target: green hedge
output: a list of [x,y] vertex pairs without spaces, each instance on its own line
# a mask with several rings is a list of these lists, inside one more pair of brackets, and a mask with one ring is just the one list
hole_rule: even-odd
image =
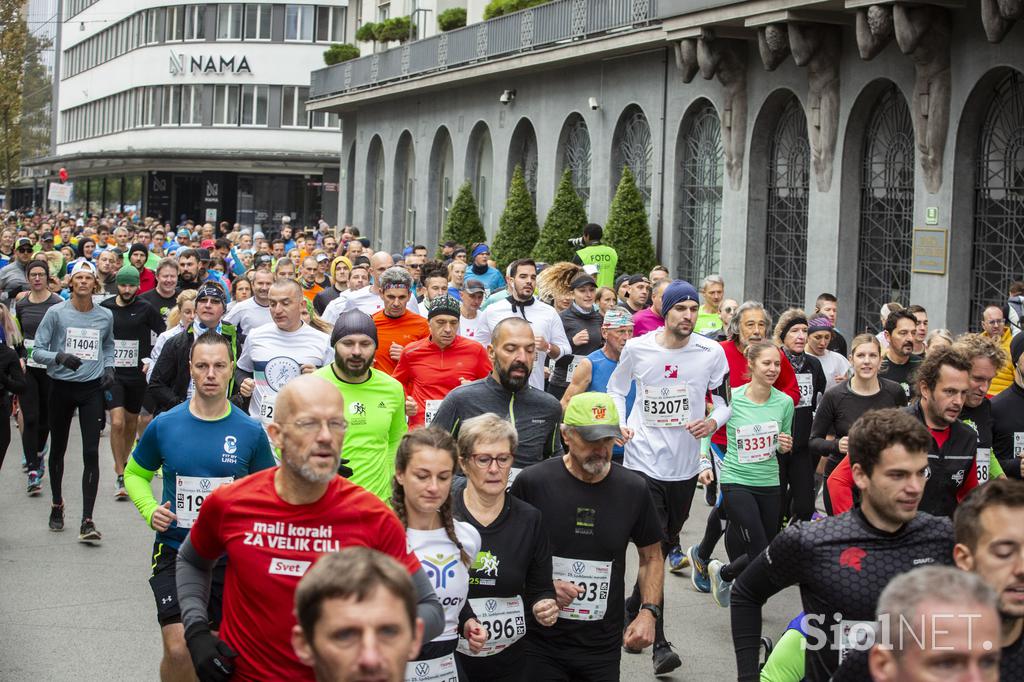
[[324,63],[329,66],[354,59],[360,57],[360,51],[356,46],[346,43],[340,44],[334,43],[323,54]]
[[522,168],[516,165],[507,195],[506,205],[499,222],[499,230],[492,244],[492,253],[500,271],[505,272],[506,267],[514,260],[526,257],[536,245],[539,235],[538,224],[532,198],[527,187]]
[[470,249],[472,244],[486,241],[486,234],[480,219],[479,212],[472,190],[471,183],[467,181],[460,188],[449,212],[442,233],[442,241],[453,241]]
[[568,239],[580,237],[587,222],[587,215],[582,201],[576,191],[572,181],[572,170],[566,169],[563,173],[554,198],[552,206],[548,213],[538,241],[533,250],[533,256],[535,260],[552,264],[571,260],[577,249],[568,243]]
[[486,20],[532,7],[542,4],[549,0],[492,0],[485,8],[483,18]]
[[655,252],[650,233],[648,217],[642,196],[636,186],[633,174],[628,167],[624,167],[619,185],[609,211],[609,217],[605,226],[604,243],[614,248],[618,254],[617,274],[646,274],[657,264]]
[[459,7],[453,7],[439,13],[437,19],[439,29],[444,32],[467,26],[467,12],[465,8]]

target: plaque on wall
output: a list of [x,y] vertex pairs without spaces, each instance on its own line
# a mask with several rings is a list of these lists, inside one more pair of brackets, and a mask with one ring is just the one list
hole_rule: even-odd
[[946,274],[948,243],[948,231],[943,228],[924,228],[916,227],[913,232],[912,272],[942,275]]

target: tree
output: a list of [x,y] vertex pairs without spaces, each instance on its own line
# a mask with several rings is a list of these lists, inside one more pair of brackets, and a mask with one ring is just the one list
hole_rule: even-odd
[[614,248],[618,254],[618,273],[647,273],[657,262],[649,228],[648,217],[642,196],[636,186],[633,175],[628,166],[623,168],[622,176],[609,211],[609,217],[605,226],[604,243]]
[[359,26],[355,33],[355,36],[358,41],[365,42],[376,42],[376,38],[377,24],[373,22],[365,22]]
[[533,250],[533,258],[539,261],[550,263],[570,261],[578,249],[568,244],[569,239],[580,237],[587,222],[587,215],[582,201],[576,192],[572,180],[572,169],[565,169],[555,195],[552,206],[548,213],[538,241]]
[[40,57],[43,52],[50,48],[51,43],[46,37],[39,37],[28,34],[26,39],[23,88],[24,89],[21,124],[21,159],[30,159],[48,155],[50,151],[52,88],[52,79]]
[[492,243],[492,253],[500,271],[504,272],[506,267],[514,260],[527,257],[537,242],[539,235],[538,223],[531,196],[527,187],[521,167],[517,165],[514,170],[508,193],[505,208],[499,221],[499,229]]
[[361,55],[359,49],[354,45],[347,43],[334,43],[323,54],[324,63],[329,66],[358,58]]
[[18,0],[0,0],[0,86],[0,185],[10,198],[10,188],[19,171],[22,145],[22,112],[24,88],[25,51],[28,31],[21,10],[22,2]]
[[375,25],[374,36],[376,41],[384,43],[395,41],[403,43],[409,40],[411,34],[415,32],[415,24],[412,23],[409,16],[395,16],[387,19]]
[[452,7],[439,13],[437,19],[438,25],[441,31],[445,32],[467,26],[467,12],[465,8],[461,7]]
[[443,230],[442,241],[453,241],[464,246],[468,249],[472,244],[486,241],[486,235],[480,219],[479,212],[472,190],[471,183],[467,181],[461,186],[448,214]]
[[485,20],[508,14],[542,4],[550,0],[493,0],[485,7],[483,17]]

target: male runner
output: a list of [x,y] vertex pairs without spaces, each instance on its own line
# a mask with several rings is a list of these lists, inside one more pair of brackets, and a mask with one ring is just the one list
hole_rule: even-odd
[[393,266],[383,273],[378,281],[383,308],[372,316],[378,335],[378,346],[374,361],[375,368],[389,375],[393,374],[403,348],[414,341],[428,337],[431,332],[426,319],[406,307],[412,297],[413,279],[405,269]]
[[[270,440],[280,450],[281,466],[253,474],[206,497],[187,539],[181,545],[177,561],[177,589],[187,645],[200,679],[226,680],[237,670],[238,679],[263,680],[313,680],[313,672],[300,661],[291,646],[291,633],[296,621],[293,610],[295,588],[301,576],[322,555],[353,546],[367,546],[399,559],[416,584],[419,617],[424,620],[424,637],[430,641],[445,628],[442,608],[417,558],[407,548],[405,534],[396,516],[378,498],[337,474],[346,425],[346,406],[339,391],[319,376],[302,376],[289,383],[278,396],[273,423],[268,428]],[[222,623],[216,636],[208,624],[209,583],[217,560],[227,555]]]
[[[959,419],[977,432],[977,446],[975,466],[969,472],[968,480],[969,488],[997,477],[995,469],[1003,470],[993,450],[993,428],[992,405],[987,396],[991,383],[1000,367],[1006,362],[1006,355],[999,346],[981,335],[963,335],[952,346],[972,364],[969,374],[969,389]],[[1020,472],[1020,465],[1014,461],[1008,461],[1009,468]]]
[[459,336],[484,344],[480,340],[481,327],[485,320],[480,312],[480,308],[483,302],[485,291],[483,283],[476,279],[467,277],[463,282],[460,297],[460,325]]
[[652,285],[652,304],[650,308],[643,309],[632,316],[634,327],[634,335],[640,336],[664,327],[664,319],[662,315],[662,296],[665,288],[672,282],[668,279],[660,279]]
[[844,358],[848,356],[847,341],[837,328],[838,312],[838,300],[836,296],[830,293],[822,293],[817,298],[815,304],[815,316],[819,315],[825,317],[829,322],[832,329],[832,335],[827,349],[836,353]]
[[697,334],[710,335],[722,327],[722,321],[720,317],[720,308],[724,295],[724,280],[719,274],[711,274],[704,278],[700,290],[705,302],[700,307],[694,329]]
[[537,276],[536,263],[530,259],[521,259],[513,262],[509,267],[509,296],[490,305],[480,314],[483,319],[477,340],[487,345],[500,322],[511,317],[518,317],[527,321],[533,327],[537,354],[529,379],[530,386],[544,390],[544,365],[548,359],[556,359],[561,355],[571,353],[571,347],[561,319],[553,307],[534,298]]
[[117,275],[118,295],[102,302],[101,306],[112,312],[115,351],[114,358],[115,381],[105,394],[106,405],[111,417],[110,442],[116,476],[115,497],[120,500],[129,498],[124,483],[124,469],[136,438],[140,412],[147,389],[146,377],[142,367],[142,359],[150,356],[153,338],[165,330],[165,324],[158,310],[138,297],[139,281],[138,271],[132,264],[121,268]]
[[178,271],[178,266],[175,259],[167,257],[160,260],[156,269],[156,287],[138,295],[139,299],[148,303],[158,311],[165,323],[169,312],[175,306],[178,293],[177,287]]
[[249,398],[248,413],[266,426],[272,422],[276,398],[283,386],[301,374],[312,372],[330,363],[333,358],[328,335],[302,322],[301,315],[306,305],[302,287],[294,280],[278,280],[270,288],[268,297],[273,323],[255,327],[247,337],[237,363],[237,379],[241,395]]
[[1021,478],[1021,473],[1024,468],[1024,362],[1020,361],[1024,353],[1024,334],[1017,334],[1010,345],[1010,365],[1013,370],[1013,382],[1009,387],[998,394],[992,401],[993,433],[993,442],[997,459],[1001,462],[1006,473],[1013,478]]
[[[706,485],[711,481],[710,463],[700,457],[700,440],[723,426],[730,416],[729,365],[721,345],[693,332],[700,302],[697,290],[687,281],[675,280],[665,288],[662,298],[665,329],[629,340],[606,386],[621,416],[622,433],[625,439],[624,466],[640,474],[645,480],[654,499],[664,537],[673,544],[662,547],[665,557],[678,542],[678,535],[687,519],[698,478]],[[659,617],[653,655],[656,674],[664,674],[682,664],[665,637],[663,617]],[[627,617],[634,617],[641,604],[641,590],[638,582],[626,606]],[[626,399],[635,380],[636,386],[633,408],[626,420]],[[705,416],[706,397],[710,392],[713,408],[710,415]]]
[[77,408],[81,433],[84,468],[82,477],[83,509],[79,540],[85,542],[99,542],[102,538],[92,519],[99,478],[98,456],[100,435],[104,422],[103,392],[113,386],[115,346],[113,332],[113,317],[110,310],[92,304],[97,281],[96,269],[89,261],[79,260],[73,268],[70,276],[71,298],[47,310],[36,332],[33,359],[46,366],[51,381],[50,412],[51,448],[49,458],[52,501],[49,523],[50,530],[57,532],[64,530],[64,503],[62,492],[64,462],[72,419]]
[[385,373],[372,368],[377,342],[377,330],[369,316],[358,310],[351,310],[342,314],[336,322],[330,338],[330,344],[334,354],[333,361],[314,373],[332,384],[344,399],[348,424],[342,458],[347,460],[352,471],[351,480],[385,501],[391,498],[395,451],[407,429],[404,392],[400,383]]
[[[189,369],[196,388],[190,400],[156,417],[144,432],[125,469],[125,484],[137,509],[156,534],[153,551],[153,574],[149,581],[155,597],[164,651],[159,673],[163,682],[194,680],[194,676],[185,640],[175,581],[177,551],[193,524],[204,500],[216,488],[254,472],[271,467],[275,464],[267,437],[258,423],[228,401],[227,394],[232,374],[231,348],[227,338],[208,330],[191,346]],[[218,562],[214,573],[212,598],[208,613],[215,630],[220,619],[225,563]],[[163,471],[162,498],[158,503],[150,483],[158,471]]]
[[894,381],[902,386],[909,402],[912,397],[911,386],[915,384],[914,374],[921,363],[921,358],[913,354],[917,322],[913,314],[904,309],[889,314],[886,320],[884,334],[889,346],[884,352],[878,376]]
[[805,672],[808,682],[827,682],[852,644],[850,634],[860,623],[873,620],[877,598],[890,579],[917,566],[930,563],[949,564],[952,559],[952,527],[949,519],[918,512],[928,474],[928,450],[931,438],[925,426],[901,409],[893,408],[867,412],[854,424],[849,435],[855,482],[863,497],[859,509],[815,522],[790,525],[780,533],[734,582],[731,591],[731,619],[739,682],[759,681],[758,659],[761,642],[761,609],[771,596],[797,583],[808,622],[823,631],[825,640],[808,649]]
[[223,321],[234,326],[241,334],[246,335],[256,328],[273,322],[273,317],[271,313],[269,293],[271,286],[275,281],[275,276],[268,269],[256,269],[252,275],[251,282],[253,295],[248,299],[234,304],[224,315]]
[[429,337],[409,344],[402,352],[393,375],[404,387],[406,395],[416,403],[416,412],[409,419],[410,427],[429,426],[444,398],[451,390],[465,383],[484,378],[492,371],[491,362],[484,347],[478,343],[459,336],[460,301],[443,293],[431,300],[428,313]]
[[[656,631],[662,619],[663,566],[661,522],[643,478],[611,461],[613,443],[622,435],[616,402],[603,393],[582,393],[570,400],[561,430],[569,452],[524,470],[512,485],[511,493],[540,510],[551,542],[554,585],[560,613],[555,625],[545,628],[528,628],[526,637],[530,676],[535,680],[619,680],[621,645],[639,650],[656,642]],[[639,557],[638,581],[639,603],[631,615],[624,610],[625,553],[630,541],[637,545]],[[668,671],[655,669],[658,675]]]

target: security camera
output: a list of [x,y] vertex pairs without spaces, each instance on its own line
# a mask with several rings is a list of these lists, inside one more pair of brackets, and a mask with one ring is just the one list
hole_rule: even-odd
[[516,89],[507,89],[502,92],[499,98],[499,102],[503,104],[503,105],[507,105],[515,99],[516,93]]
[[591,110],[599,110],[599,105],[598,100],[594,97],[589,97],[588,102]]

